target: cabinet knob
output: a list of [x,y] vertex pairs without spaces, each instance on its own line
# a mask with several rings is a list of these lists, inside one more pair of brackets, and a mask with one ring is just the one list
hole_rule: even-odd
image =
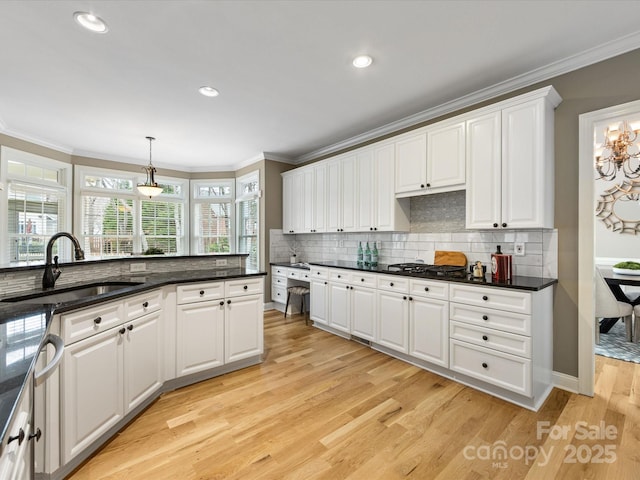
[[246,285],[242,288],[245,290],[249,289],[248,288],[248,286]]
[[502,223],[502,227],[505,228],[507,227],[507,223]]
[[403,296],[403,300],[407,300],[407,296]]
[[133,324],[132,326],[131,324],[127,326],[127,329],[130,331],[132,331],[134,327],[133,328]]
[[346,286],[346,289],[349,289],[349,286]]
[[97,325],[101,323],[102,319],[100,316],[94,319],[94,323]]
[[482,318],[482,319],[486,321],[487,319],[488,321],[488,317],[487,315],[483,315]]
[[337,275],[337,278],[341,278],[341,275]]
[[28,438],[30,440],[34,438],[38,441],[40,440],[42,433],[40,428],[37,428],[35,433],[30,434]]
[[125,334],[126,330],[123,326],[119,331],[119,332],[121,335]]
[[370,227],[370,231],[374,230],[373,229],[373,227]]
[[[221,306],[225,305],[224,304],[224,301],[220,301],[219,304]],[[277,293],[278,297],[280,294],[281,293]]]
[[431,186],[430,183],[427,183],[426,186],[429,187]]
[[11,443],[16,440],[18,440],[18,444],[21,445],[24,440],[25,436],[25,431],[21,428],[20,427],[18,435],[13,436],[9,436],[7,444]]
[[493,227],[496,228],[498,227],[498,223],[493,223]]
[[204,289],[203,291],[202,289],[199,293],[200,296],[203,296],[205,293]]
[[361,282],[364,282],[366,280],[363,278],[361,278]]
[[488,296],[485,295],[481,298],[485,301],[488,301]]
[[426,185],[422,184],[421,183],[420,188],[425,188],[425,186]]
[[227,304],[231,304],[232,303],[231,300],[227,300]]
[[324,285],[327,285],[327,282],[325,280]]
[[146,301],[141,305],[145,308],[147,308],[149,305],[148,301]]
[[429,291],[429,287],[425,287],[424,289],[427,293]]
[[484,362],[482,363],[482,367],[486,369],[488,368],[488,364]]
[[413,299],[410,295],[409,300],[409,301],[413,301]]
[[488,340],[488,336],[484,335],[483,334],[482,338],[485,342],[486,341]]
[[392,282],[390,282],[390,286],[393,287],[394,285],[394,283]]
[[374,227],[374,231],[377,231],[377,227]]

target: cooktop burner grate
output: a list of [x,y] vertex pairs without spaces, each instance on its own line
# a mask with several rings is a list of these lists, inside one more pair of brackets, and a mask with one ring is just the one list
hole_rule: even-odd
[[440,276],[461,277],[466,275],[466,268],[462,266],[442,265],[433,265],[418,263],[400,263],[398,264],[393,264],[388,266],[388,271],[403,272],[414,274],[421,274],[425,276]]

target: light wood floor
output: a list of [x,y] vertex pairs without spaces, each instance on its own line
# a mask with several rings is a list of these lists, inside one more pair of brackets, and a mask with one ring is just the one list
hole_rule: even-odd
[[[265,312],[265,363],[162,395],[156,402],[70,477],[74,480],[95,479],[302,479],[526,479],[640,479],[640,366],[597,356],[595,398],[584,397],[555,389],[541,410],[535,413],[510,404],[304,324],[300,315],[283,319],[281,312]],[[581,439],[585,431],[578,422],[617,429],[607,439]],[[567,430],[566,435],[538,434],[537,422]],[[505,460],[488,458],[503,446],[508,453]],[[527,461],[522,453],[539,454]]]

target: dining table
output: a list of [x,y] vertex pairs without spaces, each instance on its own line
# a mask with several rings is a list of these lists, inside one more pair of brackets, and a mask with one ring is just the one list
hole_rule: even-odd
[[[630,296],[623,291],[622,286],[633,286],[640,287],[640,275],[631,275],[614,272],[612,267],[598,267],[600,270],[606,282],[618,301],[626,302],[634,306],[640,304],[640,291]],[[607,333],[620,318],[603,318],[600,323],[600,333]],[[627,341],[639,341],[639,335],[638,330],[639,325],[634,325],[635,328],[631,328],[627,330]],[[634,330],[636,331],[635,335],[629,333]],[[637,318],[635,321],[638,322]]]

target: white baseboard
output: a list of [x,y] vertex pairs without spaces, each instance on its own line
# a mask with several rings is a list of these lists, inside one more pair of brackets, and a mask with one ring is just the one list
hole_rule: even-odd
[[275,308],[274,302],[267,302],[269,303],[264,303],[264,311],[271,310]]
[[579,382],[577,377],[554,371],[552,373],[552,378],[554,386],[561,389],[574,393],[579,393]]

